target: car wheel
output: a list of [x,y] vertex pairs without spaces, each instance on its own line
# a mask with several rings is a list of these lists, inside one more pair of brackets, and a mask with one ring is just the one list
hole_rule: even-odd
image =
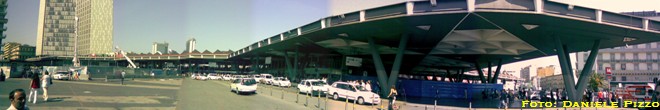
[[358,104],[362,104],[360,105],[364,104],[364,99],[361,97],[359,97],[358,100]]
[[340,99],[339,98],[337,93],[334,93],[333,95],[333,99],[336,100]]

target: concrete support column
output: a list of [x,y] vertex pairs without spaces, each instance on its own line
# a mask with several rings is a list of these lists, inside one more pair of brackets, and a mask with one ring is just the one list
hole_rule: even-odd
[[389,86],[387,80],[387,72],[386,72],[381,59],[380,54],[378,51],[378,50],[375,45],[375,42],[372,37],[367,37],[370,50],[374,63],[376,70],[377,75],[379,82],[380,87],[382,92],[381,91],[381,96],[386,96],[389,92]]
[[286,66],[285,73],[287,73],[287,74],[292,81],[294,78],[294,74],[293,76],[294,72],[293,71],[291,62],[289,58],[288,51],[284,51],[284,54],[285,62],[284,62]]
[[[590,79],[592,73],[591,71],[593,67],[595,60],[597,56],[600,44],[600,40],[596,40],[593,45],[589,55],[585,64],[582,70],[583,70],[580,74],[580,76],[577,83],[577,93],[575,94],[582,94],[582,92],[584,92],[586,88],[588,80]],[[582,97],[577,97],[576,100],[571,100],[574,101],[580,101]]]
[[394,64],[393,64],[389,79],[389,85],[394,86],[396,86],[396,81],[397,83],[399,72],[400,74],[400,69],[402,62],[406,46],[408,41],[409,35],[404,34],[404,35],[401,36],[401,39],[399,45],[398,50],[395,57]]
[[294,56],[293,70],[293,74],[291,75],[293,75],[292,79],[295,79],[293,80],[298,81],[297,78],[298,80],[298,76],[299,72],[298,74],[299,70],[298,72],[299,58],[299,46],[296,45]]
[[479,77],[481,81],[481,83],[487,83],[486,78],[485,80],[484,74],[480,65],[478,61],[475,61],[475,63],[476,69],[479,75]]
[[561,41],[559,38],[560,37],[555,36],[554,41],[555,39],[555,49],[556,49],[560,65],[562,72],[565,88],[566,92],[567,91],[569,99],[572,101],[579,101],[579,100],[578,96],[582,96],[581,95],[576,93],[575,86],[575,84],[573,80],[573,76],[568,72],[570,72],[568,68],[568,63],[570,63],[570,59],[566,59],[569,57],[565,55],[567,51],[565,51]]
[[486,80],[489,81],[486,83],[492,83],[492,78],[493,80],[492,76],[491,78],[492,70],[491,66],[492,68],[492,62],[488,61],[487,67],[488,65],[487,71],[488,69],[488,75]]
[[490,82],[494,84],[496,84],[501,70],[502,64],[502,59],[499,59],[495,73],[493,77]]
[[374,62],[376,69],[377,74],[380,84],[382,92],[383,91],[381,95],[388,94],[389,92],[389,88],[392,86],[396,86],[396,83],[398,79],[398,76],[402,62],[406,46],[408,41],[409,35],[405,34],[404,33],[401,37],[401,38],[397,52],[394,61],[391,72],[389,76],[389,80],[387,80],[387,73],[383,65],[382,60],[380,57],[380,53],[379,53],[377,48],[376,47],[374,39],[371,37],[367,37],[368,39],[369,46]]

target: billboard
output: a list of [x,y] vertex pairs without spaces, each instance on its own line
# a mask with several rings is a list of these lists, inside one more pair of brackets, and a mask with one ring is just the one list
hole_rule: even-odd
[[360,67],[362,64],[362,58],[352,57],[346,57],[346,66],[351,66]]

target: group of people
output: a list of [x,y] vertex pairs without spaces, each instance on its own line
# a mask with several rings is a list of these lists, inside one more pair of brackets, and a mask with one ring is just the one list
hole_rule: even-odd
[[[36,104],[39,93],[38,92],[40,88],[43,90],[43,95],[44,101],[48,101],[48,89],[52,84],[52,79],[49,74],[48,72],[45,72],[43,76],[41,77],[40,78],[38,74],[35,74],[31,75],[30,79],[30,88],[29,93],[25,93],[25,90],[21,89],[16,89],[12,91],[9,93],[9,97],[11,105],[10,106],[7,110],[27,110],[30,108],[28,108],[26,103],[32,102],[32,103]],[[26,94],[28,94],[27,96],[26,98]]]
[[36,104],[38,95],[38,92],[40,88],[43,90],[43,95],[44,101],[48,101],[48,89],[52,84],[52,79],[49,74],[48,72],[45,72],[43,76],[41,77],[40,78],[38,74],[34,74],[31,76],[30,85],[30,89],[28,97],[28,101],[29,103],[32,99],[32,102]]
[[347,81],[348,83],[361,86],[362,87],[363,87],[369,91],[372,91],[371,82],[370,80],[365,81],[363,80],[351,80]]

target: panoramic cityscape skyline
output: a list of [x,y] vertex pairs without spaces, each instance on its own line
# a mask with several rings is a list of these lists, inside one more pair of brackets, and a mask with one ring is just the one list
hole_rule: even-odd
[[[160,0],[158,5],[148,1],[136,0],[115,0],[114,17],[114,46],[127,47],[126,51],[149,53],[152,42],[171,42],[170,48],[176,51],[185,51],[185,39],[194,38],[201,40],[198,44],[199,50],[236,50],[262,39],[328,16],[384,5],[400,2],[399,0],[387,0],[376,2],[372,0],[359,1],[343,0],[313,1],[298,0],[276,1],[261,0],[247,1],[226,1],[204,0],[181,1],[173,0]],[[17,5],[21,7],[8,7],[8,26],[6,42],[15,42],[35,46],[37,26],[38,0],[9,0],[8,4]],[[655,7],[651,4],[660,4],[660,0],[639,0],[639,2],[631,2],[612,0],[584,0],[580,1],[564,0],[552,0],[588,7],[596,7],[615,12],[660,10],[660,7]],[[252,7],[247,10],[233,10],[240,7]],[[230,41],[238,38],[249,38],[239,41]],[[621,6],[612,6],[610,5],[629,4]],[[216,44],[229,44],[220,46]],[[227,20],[215,20],[222,18]],[[149,4],[149,7],[142,7]]]

